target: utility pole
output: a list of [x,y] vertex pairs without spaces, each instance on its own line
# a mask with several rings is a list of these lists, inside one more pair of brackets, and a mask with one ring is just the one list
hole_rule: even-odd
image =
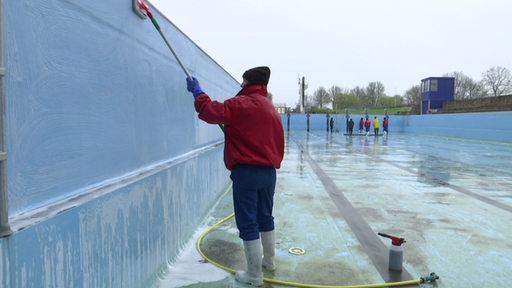
[[304,113],[305,111],[306,97],[305,90],[307,89],[307,85],[305,82],[305,78],[304,76],[302,77],[299,76],[298,82],[299,86],[299,103],[300,113]]

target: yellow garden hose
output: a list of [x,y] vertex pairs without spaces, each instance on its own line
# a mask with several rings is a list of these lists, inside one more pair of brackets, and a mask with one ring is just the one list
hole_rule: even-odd
[[[308,284],[292,282],[284,281],[268,278],[264,278],[263,280],[268,283],[296,287],[321,288],[361,288],[384,287],[401,286],[417,284],[421,283],[424,280],[418,279],[405,281],[384,283],[358,285],[342,286],[319,285],[313,284]],[[236,271],[230,268],[217,263],[206,256],[203,252],[200,247],[201,242],[206,235],[219,226],[233,217],[235,213],[232,213],[206,230],[199,238],[197,242],[196,247],[199,253],[205,260],[214,265],[235,275]]]

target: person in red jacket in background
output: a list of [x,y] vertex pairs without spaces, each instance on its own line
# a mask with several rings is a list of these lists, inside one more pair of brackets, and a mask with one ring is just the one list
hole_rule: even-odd
[[387,115],[385,118],[384,116],[383,123],[383,130],[385,135],[387,135],[388,131],[388,127],[389,123]]
[[222,102],[211,100],[207,94],[203,92],[197,79],[193,77],[187,79],[187,90],[193,94],[195,100],[194,105],[200,119],[211,124],[223,124],[225,141],[224,154],[224,160],[226,168],[231,171],[230,177],[233,183],[233,196],[236,224],[239,231],[239,236],[243,241],[244,250],[247,263],[247,271],[238,271],[235,277],[238,281],[256,286],[263,285],[262,267],[272,271],[275,267],[274,259],[275,247],[274,216],[272,216],[273,204],[276,182],[276,169],[279,169],[284,156],[284,131],[280,116],[268,97],[267,86],[271,72],[268,67],[262,66],[247,70],[243,75],[242,89],[233,97]]
[[369,131],[371,126],[371,120],[370,122],[369,117],[366,117],[366,119],[364,123],[366,135],[369,135]]

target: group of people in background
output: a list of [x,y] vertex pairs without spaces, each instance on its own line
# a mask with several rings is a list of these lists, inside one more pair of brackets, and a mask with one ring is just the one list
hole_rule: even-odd
[[[375,136],[379,136],[379,132],[381,124],[379,120],[375,115],[373,121],[370,121],[368,114],[365,118],[361,117],[359,121],[359,134],[366,134],[366,136],[370,135],[370,129],[373,124],[374,134]],[[386,113],[383,119],[382,124],[383,131],[383,135],[388,135],[389,117]],[[347,122],[347,129],[348,135],[353,135],[353,131],[354,129],[355,123],[351,117]],[[329,122],[328,131],[333,132],[334,128],[334,117],[330,117]],[[347,117],[348,119],[348,114]]]
[[[362,117],[360,118],[359,123],[359,134],[364,134],[369,135],[371,126],[373,125],[374,133],[375,137],[379,135],[380,126],[381,124],[379,120],[376,116],[374,117],[373,121],[370,121],[369,116],[366,116],[366,119]],[[384,135],[387,135],[388,131],[389,121],[389,117],[386,115],[383,119],[382,126]],[[349,135],[350,135],[354,134],[353,133],[354,122],[351,117],[348,123],[348,129]]]

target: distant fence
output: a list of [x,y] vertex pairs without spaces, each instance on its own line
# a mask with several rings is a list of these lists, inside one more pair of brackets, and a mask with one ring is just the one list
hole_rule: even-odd
[[504,111],[512,111],[512,95],[505,95],[507,96],[488,97],[484,98],[472,99],[449,101],[443,103],[443,108],[438,110],[438,113],[458,113],[481,112]]

